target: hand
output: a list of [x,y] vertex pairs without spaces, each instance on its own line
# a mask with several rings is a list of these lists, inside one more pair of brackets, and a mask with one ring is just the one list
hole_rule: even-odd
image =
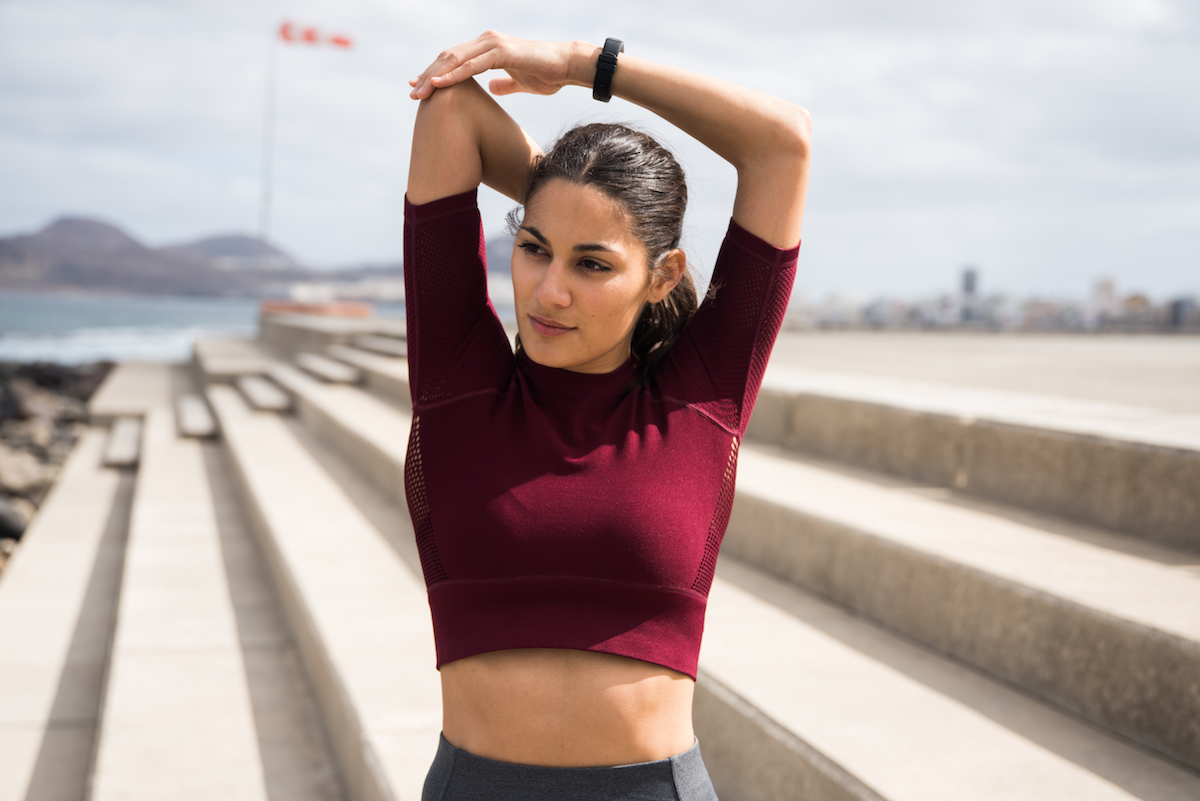
[[580,43],[551,43],[518,39],[493,31],[488,31],[471,41],[443,51],[427,69],[408,83],[413,87],[410,97],[417,100],[429,97],[436,89],[448,87],[491,69],[504,69],[509,76],[490,80],[489,87],[493,94],[502,95],[518,92],[551,95],[569,83],[582,83],[570,75],[573,56],[578,49],[588,47]]

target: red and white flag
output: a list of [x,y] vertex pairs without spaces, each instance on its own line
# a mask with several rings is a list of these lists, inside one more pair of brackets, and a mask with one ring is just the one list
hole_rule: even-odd
[[284,22],[280,29],[280,36],[285,43],[316,44],[328,44],[339,47],[348,48],[352,47],[352,40],[344,35],[336,34],[328,34],[313,27],[300,27],[290,22]]

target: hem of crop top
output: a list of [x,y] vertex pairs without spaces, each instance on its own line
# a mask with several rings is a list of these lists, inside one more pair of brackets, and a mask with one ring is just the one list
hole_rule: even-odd
[[428,586],[437,655],[437,667],[466,657],[488,652],[521,648],[556,648],[607,653],[657,664],[696,678],[707,598],[694,590],[573,576],[544,576],[501,579],[448,579]]

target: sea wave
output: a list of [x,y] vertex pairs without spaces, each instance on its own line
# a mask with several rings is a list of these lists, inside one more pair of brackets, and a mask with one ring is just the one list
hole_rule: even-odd
[[65,364],[76,364],[104,360],[184,361],[190,358],[194,342],[199,338],[220,337],[253,337],[256,333],[255,326],[219,328],[199,327],[105,327],[83,328],[54,333],[29,333],[17,331],[0,334],[0,361],[47,361]]

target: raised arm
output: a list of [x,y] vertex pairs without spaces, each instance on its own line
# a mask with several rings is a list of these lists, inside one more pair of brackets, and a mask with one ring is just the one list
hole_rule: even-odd
[[[811,122],[806,110],[777,98],[718,79],[622,54],[612,84],[612,93],[652,111],[702,142],[736,168],[739,179],[732,217],[739,225],[778,248],[791,248],[799,241],[807,181]],[[521,91],[550,94],[567,85],[591,87],[600,48],[587,42],[542,43],[517,39],[489,31],[474,40],[443,52],[413,83],[412,97],[428,102],[448,87],[473,83],[469,78],[490,69],[505,69],[509,77],[493,79],[489,87],[495,95]],[[484,168],[475,178],[498,188]],[[526,140],[532,156],[536,147]]]
[[531,159],[542,152],[509,115],[471,79],[466,80],[428,95],[421,101],[414,128],[407,192],[409,202],[418,205],[473,189],[482,183],[519,202],[524,189]]

